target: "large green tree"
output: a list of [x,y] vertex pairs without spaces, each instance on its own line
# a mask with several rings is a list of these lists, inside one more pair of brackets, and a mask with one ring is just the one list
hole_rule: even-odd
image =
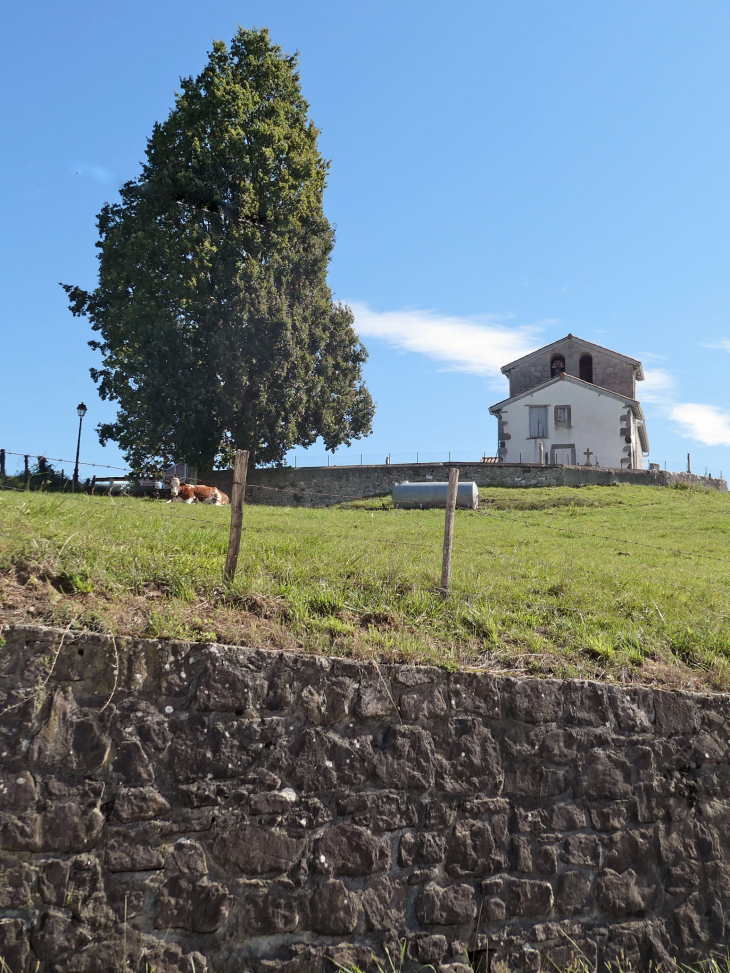
[[100,441],[117,441],[134,469],[152,468],[175,458],[203,469],[229,462],[234,448],[248,448],[257,463],[279,463],[289,447],[312,444],[320,435],[329,450],[369,433],[374,409],[360,371],[368,355],[353,329],[353,314],[347,306],[334,302],[326,277],[335,235],[321,208],[328,165],[318,152],[316,130],[301,92],[296,56],[286,56],[265,31],[239,29],[230,46],[216,42],[201,75],[184,80],[168,119],[154,127],[140,176],[121,188],[121,202],[105,205],[98,218],[99,282],[93,292],[65,284],[73,314],[87,316],[100,338],[89,343],[103,355],[102,368],[91,370],[102,398],[118,402],[117,421],[99,426]]

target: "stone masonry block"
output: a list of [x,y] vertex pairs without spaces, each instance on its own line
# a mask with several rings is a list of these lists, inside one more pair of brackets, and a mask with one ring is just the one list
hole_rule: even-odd
[[[0,711],[6,758],[0,771],[0,952],[12,972],[47,967],[59,973],[96,973],[117,968],[123,950],[134,970],[151,966],[161,973],[204,973],[205,969],[323,973],[339,960],[366,967],[374,953],[384,963],[407,943],[402,973],[430,964],[452,973],[465,973],[468,950],[521,973],[570,962],[566,936],[599,966],[626,957],[638,967],[687,963],[730,946],[730,762],[728,697],[565,680],[507,678],[477,671],[447,673],[424,666],[374,666],[367,662],[174,641],[116,640],[121,679],[108,706],[115,646],[106,636],[75,633],[47,683],[44,703]],[[44,659],[65,633],[36,626],[9,626],[0,660],[0,694],[8,701],[37,686]],[[313,489],[321,472],[272,470],[254,475],[295,478]],[[536,486],[556,472],[495,469],[495,476],[524,476]],[[355,492],[369,473],[334,471]]]

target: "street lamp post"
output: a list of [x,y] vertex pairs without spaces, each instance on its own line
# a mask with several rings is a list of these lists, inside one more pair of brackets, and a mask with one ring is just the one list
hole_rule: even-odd
[[77,413],[79,417],[79,428],[77,444],[76,459],[72,482],[72,492],[74,492],[78,484],[79,472],[80,440],[81,442],[81,430],[83,419],[87,411],[86,405],[82,402],[77,407]]

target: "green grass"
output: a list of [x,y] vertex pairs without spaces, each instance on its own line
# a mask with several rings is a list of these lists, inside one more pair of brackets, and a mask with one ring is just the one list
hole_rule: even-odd
[[[594,959],[590,959],[581,948],[568,934],[561,930],[570,950],[569,958],[564,965],[558,965],[548,956],[543,958],[544,964],[542,968],[557,973],[597,973],[601,968],[608,973],[641,973],[643,966],[635,966],[623,951],[616,959],[600,964]],[[730,953],[712,955],[711,950],[707,957],[689,965],[672,960],[672,966],[664,967],[648,963],[649,973],[699,973],[730,973]],[[366,970],[372,973],[401,973],[407,967],[417,969],[417,973],[436,973],[436,968],[431,964],[424,964],[417,968],[413,962],[408,963],[407,941],[403,939],[398,954],[393,954],[385,947],[385,961],[372,953],[371,962],[366,965]],[[476,941],[474,951],[461,956],[472,973],[486,973],[488,967],[495,973],[509,973],[512,968],[503,958],[493,955],[490,960],[487,948],[477,949]],[[367,973],[355,963],[343,964],[332,958],[330,962],[337,973]],[[487,938],[476,936],[476,940]]]
[[230,509],[142,500],[5,491],[0,494],[0,616],[3,622],[37,620],[45,623],[141,636],[225,641],[367,658],[652,683],[697,688],[730,688],[730,631],[727,624],[730,584],[730,497],[712,491],[621,486],[605,487],[481,490],[480,511],[459,511],[456,516],[452,592],[446,603],[438,595],[444,511],[395,510],[387,497],[326,509],[247,506],[238,575],[230,587],[222,582]]

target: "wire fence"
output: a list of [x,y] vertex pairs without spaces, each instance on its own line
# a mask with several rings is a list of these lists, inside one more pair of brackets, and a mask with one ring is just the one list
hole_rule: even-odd
[[[513,518],[509,520],[511,527],[528,529],[552,529],[588,537],[614,547],[617,554],[624,554],[618,548],[630,544],[663,557],[667,555],[730,564],[730,559],[688,550],[636,541],[610,532],[598,533],[550,524],[544,520],[538,521]],[[569,605],[562,599],[556,603],[534,601],[502,605],[503,610],[517,612],[537,612],[557,618],[573,615],[582,619],[586,617],[616,621],[616,612],[608,612],[582,605]],[[315,527],[302,529],[285,522],[280,526],[263,526],[245,525],[244,532],[250,534],[269,534],[305,537],[316,543],[323,539],[339,542],[353,539],[351,534],[335,533]],[[665,577],[644,577],[643,582],[648,586],[658,583],[686,594],[693,584],[701,586],[703,590],[712,590],[726,597],[730,592],[730,577],[725,585],[712,584],[705,576],[700,582],[694,569],[679,570],[686,580],[681,583],[671,582]],[[395,549],[420,550],[435,562],[438,558],[439,548],[437,543],[427,543],[410,540],[368,537],[361,534],[358,538],[358,543]],[[505,555],[493,550],[480,550],[460,539],[455,551],[458,560],[471,559],[487,560],[513,566],[519,561],[515,554]],[[227,529],[227,523],[185,514],[183,523],[199,525],[207,529]],[[590,576],[601,581],[606,580],[586,565],[571,565],[571,573]],[[469,592],[461,585],[454,593],[455,600],[477,598],[484,592],[474,591]],[[665,616],[654,601],[644,607],[645,614],[656,613],[664,624]],[[534,568],[534,558],[525,549],[523,562]],[[490,517],[522,512],[502,511],[481,513]],[[657,501],[634,505],[632,509],[657,506]],[[280,513],[284,520],[288,519],[286,509]]]
[[[527,520],[519,515],[524,514],[534,517],[534,511],[502,509],[493,511],[488,509],[475,511],[478,516],[509,521],[510,526],[531,530],[552,530],[568,535],[577,535],[621,547],[631,546],[662,555],[730,564],[730,558],[689,550],[679,547],[653,544],[608,531],[600,533],[582,530],[572,525],[562,526],[543,520]],[[283,522],[281,526],[244,524],[244,531],[253,534],[265,533],[290,536],[294,535],[340,541],[353,539],[351,533],[337,533],[314,526],[310,528],[294,527],[288,522],[289,507],[270,507],[267,509],[280,511]],[[173,517],[181,520],[184,525],[198,525],[212,530],[229,531],[228,521],[203,517],[198,514],[191,516],[187,509],[183,512],[177,504],[171,508]],[[398,548],[417,549],[434,553],[437,549],[437,544],[412,541],[397,537]],[[477,558],[490,558],[506,561],[514,561],[514,556],[507,557],[492,550],[486,551],[462,548],[461,552]],[[393,538],[379,538],[359,536],[357,540],[369,545],[382,545],[392,548],[394,543]],[[350,505],[355,498],[350,495],[319,492],[312,495],[326,499],[341,499]],[[633,504],[631,509],[660,506],[657,501],[647,503]],[[26,493],[24,488],[2,485],[0,489]],[[84,516],[103,518],[105,513],[95,514],[88,510]],[[71,495],[60,497],[59,502],[73,501]],[[372,512],[366,508],[361,511],[364,516]],[[410,530],[409,525],[404,525],[402,531]],[[279,488],[256,487],[263,490]],[[199,504],[198,509],[205,508],[206,504]],[[717,590],[728,591],[725,587]],[[727,514],[720,515],[724,519]]]
[[[486,452],[441,450],[437,451],[383,452],[374,453],[318,454],[295,454],[290,456],[286,462],[291,469],[366,465],[429,464],[441,464],[453,462],[496,463],[498,457],[490,455]],[[49,462],[67,463],[73,466],[77,460],[67,458],[51,457],[41,453],[26,453],[9,450],[2,450],[3,455],[21,457],[25,460],[45,460]],[[79,460],[79,466],[117,471],[127,475],[133,475],[133,471],[125,467]]]
[[[358,453],[352,447],[334,453],[292,452],[287,456],[287,465],[294,468],[348,467],[362,465],[411,465],[461,463],[485,463],[496,464],[498,460],[497,456],[491,454],[490,450],[421,450],[368,452]],[[713,466],[697,460],[691,460],[689,453],[682,456],[659,461],[650,460],[661,470],[667,472],[688,472],[694,475],[724,479],[722,468]],[[527,463],[524,465],[539,465]]]
[[[290,454],[285,461],[285,468],[293,469],[396,465],[444,465],[450,463],[467,463],[497,465],[499,459],[486,451],[454,450],[356,453],[350,449],[343,452],[319,454],[312,453]],[[69,464],[73,467],[77,461],[73,459],[46,456],[41,453],[26,453],[0,449],[0,475],[5,475],[6,456],[23,457],[25,469],[14,474],[18,476],[27,475],[27,468],[30,460]],[[719,479],[724,478],[722,469],[703,465],[691,467],[688,455],[688,462],[674,462],[669,465],[669,471],[691,472],[695,475]],[[153,473],[135,472],[126,467],[92,462],[78,459],[79,467],[109,470],[123,474],[120,478],[133,476],[152,477]],[[657,464],[661,470],[668,471],[667,461]],[[266,488],[255,484],[259,490]],[[524,464],[530,466],[539,464]]]
[[[52,462],[67,463],[74,467],[76,460],[54,457],[50,457],[43,454],[24,453],[4,449],[0,451],[3,457],[8,456],[12,456],[23,457],[26,466],[32,457],[38,462],[43,461]],[[109,464],[102,464],[79,460],[77,465],[87,467],[93,467],[102,469],[120,471],[128,475],[130,472],[128,468],[117,467]],[[25,475],[25,471],[21,473],[15,475]],[[4,468],[1,475],[6,475]]]
[[[591,639],[622,638],[621,632],[639,632],[641,639],[673,638],[680,618],[656,592],[664,587],[676,593],[676,600],[696,599],[703,623],[723,627],[730,588],[729,558],[676,545],[653,543],[605,528],[586,530],[577,524],[557,524],[550,521],[556,510],[487,509],[467,513],[475,529],[466,530],[466,520],[457,523],[454,551],[456,566],[453,588],[443,608],[446,627],[464,625],[474,610],[477,627],[485,609],[496,620],[500,635],[526,630],[545,633],[548,645],[558,640],[544,657],[555,665],[555,648],[562,638],[584,640],[591,654]],[[369,560],[361,583],[346,581],[343,571],[322,574],[322,583],[343,583],[348,590],[341,608],[358,616],[373,611],[374,590],[388,607],[403,577],[413,584],[413,592],[429,596],[439,591],[437,578],[441,547],[436,520],[424,531],[417,511],[388,526],[390,536],[368,536],[367,527],[377,526],[377,510],[351,506],[353,496],[319,492],[319,498],[343,502],[360,530],[336,529],[336,518],[318,520],[319,511],[268,505],[262,515],[274,519],[274,523],[254,523],[244,515],[244,550],[261,571],[269,556],[292,560],[312,554],[322,563],[321,541],[325,541],[334,566],[358,563],[368,549],[385,554]],[[85,503],[84,522],[107,518],[112,510],[119,518],[135,509],[145,518],[156,509],[155,519],[169,523],[173,538],[185,527],[215,537],[222,567],[230,519],[222,511],[203,506],[140,504],[137,499],[109,497],[109,505],[98,511],[89,496],[58,495],[57,504]],[[637,555],[629,572],[609,564],[592,566],[574,558],[569,545],[571,536],[591,539],[605,551],[618,556],[633,550]],[[577,586],[546,600],[545,585],[537,585],[533,594],[518,593],[522,578],[553,577],[567,570]],[[553,557],[537,559],[529,536],[536,531],[559,531],[568,543],[556,547]],[[605,590],[607,583],[617,596],[614,607],[590,602],[591,586]],[[510,669],[539,665],[543,656],[533,648],[508,664]],[[640,526],[643,508],[662,506],[660,500],[632,503]],[[661,566],[668,556],[677,559],[672,565],[673,579],[662,573]],[[237,598],[241,595],[224,584],[218,596]],[[497,576],[510,579],[505,586],[492,587]],[[422,620],[412,619],[407,625],[430,625],[425,614]],[[726,512],[717,510],[718,526],[723,527]],[[254,542],[253,537],[271,538],[271,544]],[[487,574],[473,565],[494,565]],[[494,549],[508,540],[513,550]],[[706,563],[709,569],[698,573],[697,563]],[[505,538],[504,526],[514,533],[512,539]],[[125,534],[135,528],[125,520]],[[129,547],[126,539],[118,544],[121,549]],[[587,509],[579,502],[575,512]],[[106,539],[105,549],[115,545]],[[594,664],[604,665],[596,655]]]
[[384,465],[412,465],[458,463],[496,463],[498,458],[487,451],[463,450],[445,450],[401,451],[391,451],[360,453],[350,450],[340,452],[319,454],[315,453],[294,453],[287,456],[287,464],[293,468],[297,468]]
[[[607,529],[598,532],[581,529],[577,524],[559,525],[531,511],[487,508],[477,512],[481,518],[497,518],[518,532],[555,531],[566,537],[581,536],[612,547],[617,555],[626,555],[625,548],[651,553],[651,559],[670,557],[719,564],[730,564],[730,558],[690,549],[684,546],[653,543]],[[324,531],[321,524],[306,526],[299,521],[294,525],[285,506],[268,507],[282,520],[278,525],[260,525],[244,521],[244,534],[294,537],[318,541],[352,542],[354,534],[332,531],[330,524]],[[425,558],[437,564],[440,548],[439,538],[428,541],[402,535],[414,533],[412,521],[389,537],[374,537],[358,532],[357,543],[367,547],[388,548],[394,555],[399,549],[422,552]],[[492,549],[479,549],[479,544],[492,539],[487,536],[475,536],[473,532],[466,539],[458,535],[455,550],[457,561],[490,561],[508,565],[524,563],[534,568],[534,560],[524,548],[518,557],[518,547],[509,555]],[[512,606],[514,610],[543,612],[553,616],[570,615],[615,619],[616,614],[583,605],[571,605],[561,599],[555,603],[534,600]],[[697,586],[726,595],[730,592],[730,576],[727,584],[717,584],[705,577],[699,582],[692,570],[675,567],[685,580],[679,583],[657,574],[642,578],[644,584],[658,583],[682,592]],[[176,505],[168,508],[172,520],[195,528],[223,532],[229,529],[228,520],[199,515],[204,511],[184,511]],[[348,504],[364,498],[350,494],[308,490],[306,494],[308,499]],[[282,488],[250,483],[247,489],[293,494],[305,492],[292,488]],[[599,578],[598,574],[585,564],[571,565],[571,571]],[[477,598],[484,592],[466,590],[460,586],[456,597]],[[658,506],[659,500],[632,505],[632,509]],[[122,468],[91,463],[79,463],[84,466],[118,470]],[[108,515],[87,510],[86,518],[95,519]],[[664,622],[664,616],[655,603],[645,609],[656,612]],[[2,488],[21,491],[23,487],[4,484]],[[61,458],[47,458],[55,462],[72,462]],[[69,502],[73,498],[64,495],[59,502]],[[7,451],[7,455],[24,456],[29,455]],[[361,511],[365,518],[371,512],[366,509]],[[545,564],[545,568],[557,566]]]
[[[524,527],[553,530],[570,533],[605,541],[619,542],[624,545],[636,546],[656,551],[665,554],[730,563],[730,559],[685,550],[681,548],[660,546],[610,533],[600,534],[580,530],[572,526],[560,526],[544,522],[536,522],[520,519],[518,523]],[[337,493],[305,489],[274,487],[253,483],[248,483],[245,490],[268,491],[278,494],[306,495],[310,499],[339,500],[349,505],[358,501],[377,499],[373,497],[363,497],[360,493],[352,494]],[[301,529],[294,530],[289,526],[278,528],[248,526],[247,530],[255,531],[278,530],[289,533],[302,533]],[[203,523],[210,527],[219,528],[223,526],[220,521],[203,520],[199,517],[186,517],[186,522]],[[26,492],[22,486],[15,487],[5,484],[0,489],[8,489],[20,492]],[[657,501],[633,505],[633,509],[658,505]],[[481,515],[492,516],[494,512],[487,510],[478,511]],[[324,534],[320,530],[309,532],[321,536],[340,536]],[[512,513],[517,511],[501,510],[498,513]],[[420,544],[408,544],[414,547],[425,547]],[[69,462],[62,459],[56,459],[57,462]],[[28,455],[13,452],[11,455]],[[89,467],[101,465],[88,463]],[[44,459],[53,460],[49,456]]]

